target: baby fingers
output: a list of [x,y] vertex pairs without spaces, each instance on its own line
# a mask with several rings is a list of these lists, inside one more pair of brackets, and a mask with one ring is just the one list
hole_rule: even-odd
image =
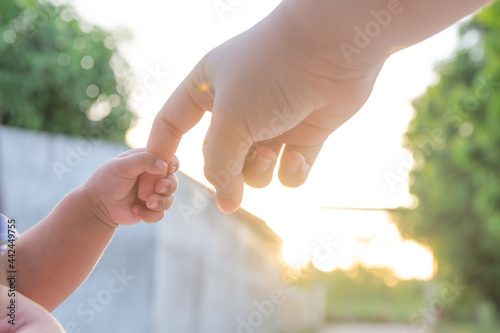
[[168,165],[168,169],[167,173],[169,174],[173,174],[175,172],[179,169],[179,161],[177,157],[177,156],[173,155],[175,156],[169,161]]
[[164,212],[162,211],[158,211],[150,209],[139,204],[136,204],[133,208],[134,213],[139,219],[148,223],[155,223],[160,221],[164,216]]
[[178,186],[178,182],[177,178],[175,174],[170,174],[165,178],[160,179],[156,182],[155,187],[155,193],[160,195],[167,196],[171,195],[177,190]]
[[151,194],[145,204],[136,204],[133,208],[133,213],[143,221],[150,223],[155,223],[161,220],[164,216],[164,211],[172,207],[172,206],[176,198],[172,195],[164,196],[156,194]]
[[158,211],[164,211],[170,209],[173,204],[176,198],[172,195],[164,196],[156,194],[152,194],[152,196],[151,194],[146,202],[146,207],[151,210]]

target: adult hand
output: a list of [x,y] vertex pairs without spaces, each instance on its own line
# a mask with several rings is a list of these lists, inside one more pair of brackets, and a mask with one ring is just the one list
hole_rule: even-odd
[[[342,54],[329,55],[329,59],[323,59],[316,54],[309,54],[291,33],[290,24],[279,9],[252,28],[213,50],[203,58],[168,100],[156,117],[146,150],[164,160],[169,160],[173,155],[183,135],[196,124],[207,110],[212,111],[212,121],[204,142],[205,176],[216,188],[219,207],[225,212],[232,212],[241,204],[244,182],[253,187],[263,187],[270,183],[279,153],[283,149],[279,170],[280,181],[286,186],[295,187],[304,183],[315,160],[324,142],[329,135],[359,110],[370,94],[373,84],[385,58],[375,59],[370,63],[362,66],[348,65]],[[150,194],[140,186],[139,197],[143,200]]]
[[[270,182],[279,152],[283,149],[278,175],[284,185],[294,187],[301,185],[305,180],[326,138],[360,109],[367,99],[382,65],[390,54],[422,40],[443,29],[465,15],[485,4],[488,0],[432,0],[410,1],[388,0],[334,1],[306,0],[285,0],[270,15],[253,27],[211,51],[201,60],[168,100],[155,119],[146,150],[166,161],[172,157],[183,135],[199,121],[206,110],[212,111],[212,121],[205,139],[205,176],[216,188],[219,207],[225,212],[233,212],[241,204],[244,182],[251,186],[264,187]],[[154,176],[149,179],[141,178],[138,196],[144,201],[148,196]]]

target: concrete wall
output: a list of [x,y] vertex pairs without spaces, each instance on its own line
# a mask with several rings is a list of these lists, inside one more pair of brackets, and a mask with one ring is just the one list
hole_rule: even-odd
[[[283,265],[280,258],[281,241],[263,221],[243,210],[231,215],[224,215],[217,209],[212,192],[182,173],[178,173],[179,186],[174,207],[168,211],[164,220],[156,224],[141,224],[119,228],[114,239],[89,279],[63,304],[54,313],[69,332],[135,332],[209,333],[294,332],[304,327],[313,326],[321,321],[321,293],[298,289],[283,282]],[[21,233],[45,216],[68,191],[84,183],[94,170],[114,156],[127,149],[127,146],[45,134],[0,126],[0,211],[17,220],[17,227]]]

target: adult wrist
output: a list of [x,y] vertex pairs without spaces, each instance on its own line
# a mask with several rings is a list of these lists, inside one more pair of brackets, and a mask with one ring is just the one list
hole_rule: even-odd
[[347,1],[293,0],[284,0],[277,9],[280,22],[281,29],[288,40],[298,48],[320,59],[331,62],[345,69],[364,72],[379,68],[391,54],[392,47],[377,38],[392,21],[393,17],[400,14],[402,10],[398,0],[373,0],[362,6],[359,2]]

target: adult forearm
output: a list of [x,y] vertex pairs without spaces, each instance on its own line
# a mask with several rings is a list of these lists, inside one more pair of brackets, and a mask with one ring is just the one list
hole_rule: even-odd
[[376,64],[384,60],[392,53],[419,42],[433,35],[490,2],[492,0],[284,0],[280,7],[283,19],[285,32],[289,39],[295,40],[306,52],[311,52],[340,64],[360,66]]
[[51,312],[68,297],[85,281],[109,243],[116,229],[103,224],[87,207],[84,188],[78,188],[65,196],[49,215],[21,236],[16,247],[16,260],[18,275],[17,279],[19,291]]

